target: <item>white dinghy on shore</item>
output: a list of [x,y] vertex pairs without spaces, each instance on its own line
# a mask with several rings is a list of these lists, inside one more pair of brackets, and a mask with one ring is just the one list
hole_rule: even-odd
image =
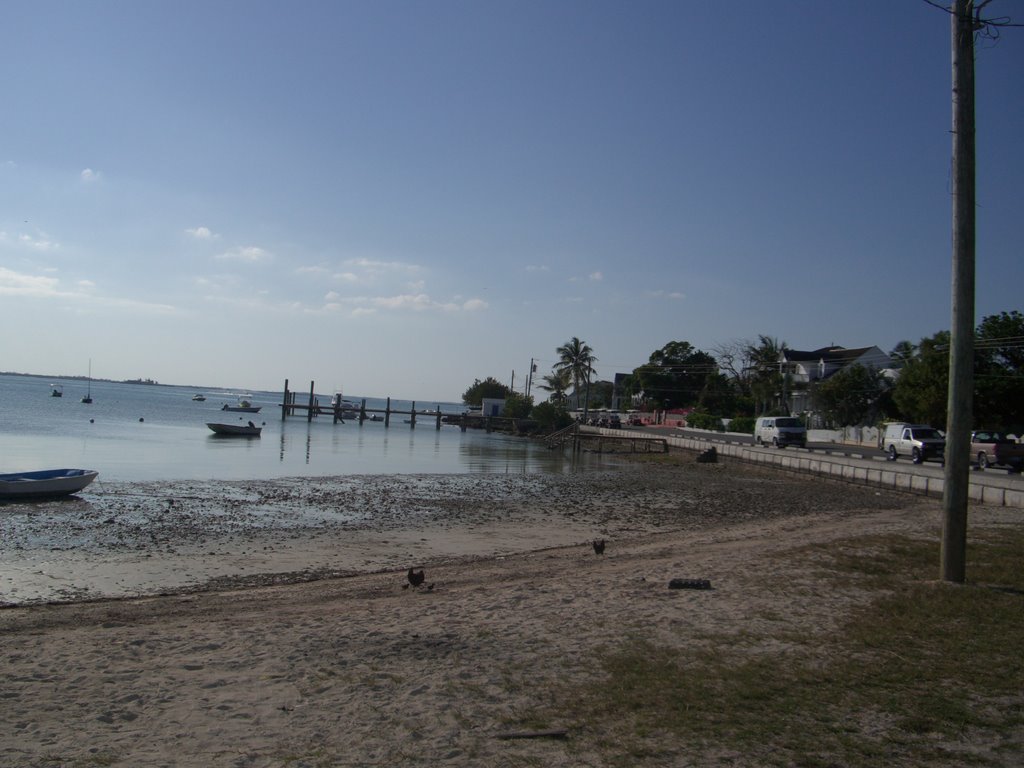
[[0,501],[58,497],[74,493],[85,488],[97,477],[98,472],[92,470],[63,468],[46,470],[0,474]]

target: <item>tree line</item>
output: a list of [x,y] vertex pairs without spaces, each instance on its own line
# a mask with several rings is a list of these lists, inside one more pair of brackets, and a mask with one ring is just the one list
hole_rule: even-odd
[[[873,425],[889,420],[903,420],[942,426],[946,423],[950,331],[941,331],[914,344],[903,340],[889,352],[898,375],[856,364],[844,368],[825,379],[808,383],[793,380],[792,373],[779,364],[788,344],[770,336],[728,342],[706,352],[685,341],[672,341],[650,354],[648,361],[625,376],[617,393],[612,382],[594,379],[594,366],[598,361],[591,346],[575,336],[556,348],[557,360],[550,373],[541,377],[539,387],[549,395],[536,405],[533,397],[515,392],[492,377],[474,382],[463,395],[464,403],[479,406],[483,398],[504,398],[506,416],[535,419],[542,428],[554,428],[569,423],[568,407],[611,408],[616,393],[621,408],[645,411],[690,410],[689,423],[719,429],[722,419],[736,420],[733,430],[760,415],[791,415],[789,405],[795,392],[808,394],[812,413],[818,427]],[[975,330],[975,427],[1022,433],[1024,429],[1024,315],[1015,310],[985,317]]]

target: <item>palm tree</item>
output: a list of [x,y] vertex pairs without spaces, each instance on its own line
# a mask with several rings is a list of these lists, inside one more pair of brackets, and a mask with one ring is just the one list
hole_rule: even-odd
[[559,362],[555,365],[555,370],[568,372],[573,384],[574,394],[578,396],[581,382],[589,382],[593,363],[597,361],[590,346],[577,337],[573,337],[568,341],[556,349],[556,353],[559,357]]
[[551,374],[542,377],[543,384],[538,385],[539,388],[552,393],[549,399],[557,403],[562,403],[566,398],[566,393],[571,383],[571,378],[568,369],[561,369],[555,368]]
[[889,354],[894,363],[896,368],[901,368],[916,356],[918,350],[916,345],[909,341],[904,340],[897,343],[893,349]]
[[759,335],[758,345],[749,345],[747,351],[752,369],[751,384],[752,393],[758,402],[757,413],[766,413],[772,408],[772,404],[781,389],[783,402],[785,398],[786,379],[780,371],[782,354],[789,349],[787,344],[769,336]]

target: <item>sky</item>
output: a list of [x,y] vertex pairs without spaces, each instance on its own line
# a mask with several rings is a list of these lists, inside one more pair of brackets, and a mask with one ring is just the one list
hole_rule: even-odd
[[[0,370],[45,375],[86,375],[112,379],[152,378],[162,383],[271,390],[308,388],[351,395],[455,402],[475,380],[492,376],[521,391],[532,359],[539,378],[552,371],[558,346],[577,336],[593,348],[599,378],[631,371],[673,340],[707,351],[765,334],[802,351],[828,346],[891,348],[950,328],[951,29],[947,13],[921,0],[639,0],[393,1],[5,0],[0,156]],[[977,41],[977,318],[1024,308],[1024,27]],[[987,10],[1024,23],[1024,0],[994,0]]]

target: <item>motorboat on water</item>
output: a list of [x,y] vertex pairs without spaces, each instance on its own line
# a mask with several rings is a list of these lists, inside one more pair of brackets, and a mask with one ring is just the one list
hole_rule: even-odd
[[58,398],[63,396],[63,389],[62,385],[55,384],[51,384],[51,397],[58,397]]
[[353,402],[344,398],[341,392],[337,392],[331,397],[330,405],[332,409],[338,407],[345,409],[355,410],[359,407]]
[[72,494],[85,488],[97,477],[98,472],[93,470],[64,468],[0,474],[0,500],[12,500],[50,498]]
[[355,403],[349,400],[344,399],[341,392],[337,392],[331,397],[330,406],[331,411],[340,411],[341,418],[357,418],[359,415],[359,406]]
[[228,436],[260,437],[262,428],[251,421],[245,424],[207,423],[207,427],[214,432],[215,435]]
[[205,401],[207,399],[204,395],[200,394],[194,394],[191,399],[194,401],[201,402]]
[[243,395],[239,397],[236,405],[223,404],[222,409],[224,411],[257,413],[261,410],[261,406],[252,406],[252,395]]

